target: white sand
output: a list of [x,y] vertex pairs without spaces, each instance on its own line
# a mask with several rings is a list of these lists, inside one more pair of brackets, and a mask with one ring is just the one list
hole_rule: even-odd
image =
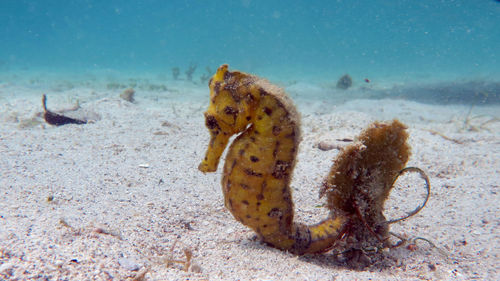
[[[174,92],[137,92],[135,105],[121,100],[119,90],[68,89],[56,94],[48,93],[48,109],[69,107],[74,99],[79,99],[86,116],[101,118],[93,124],[57,127],[25,121],[41,110],[41,90],[2,84],[0,90],[0,280],[123,280],[145,272],[144,280],[418,280],[500,279],[499,256],[500,235],[499,226],[500,122],[496,120],[476,128],[499,113],[499,107],[474,107],[471,116],[480,116],[463,125],[470,107],[425,105],[410,101],[356,100],[341,104],[306,100],[304,96],[298,97],[303,124],[303,139],[292,185],[297,219],[311,224],[318,221],[328,213],[317,206],[323,203],[318,197],[318,188],[338,150],[322,151],[315,147],[319,141],[326,141],[340,148],[348,144],[336,139],[353,138],[372,121],[398,118],[408,125],[413,153],[408,165],[422,168],[430,177],[432,188],[431,198],[425,209],[407,221],[393,226],[392,230],[407,237],[426,237],[444,252],[446,256],[422,240],[413,248],[401,247],[386,251],[384,261],[362,271],[347,268],[331,254],[299,257],[266,246],[253,239],[253,233],[235,220],[224,207],[220,183],[220,166],[217,173],[204,175],[196,169],[204,154],[208,139],[202,114],[208,104],[208,90],[178,86]],[[397,216],[421,203],[424,192],[419,177],[407,175],[393,192],[387,206],[387,216]],[[183,248],[193,252],[192,266],[186,273],[181,263],[167,266],[166,259],[184,260]],[[405,192],[404,183],[413,186]]]

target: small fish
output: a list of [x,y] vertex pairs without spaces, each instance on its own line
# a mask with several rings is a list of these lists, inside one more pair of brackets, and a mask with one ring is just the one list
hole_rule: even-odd
[[365,77],[364,82],[368,83],[372,82],[367,78],[366,79]]

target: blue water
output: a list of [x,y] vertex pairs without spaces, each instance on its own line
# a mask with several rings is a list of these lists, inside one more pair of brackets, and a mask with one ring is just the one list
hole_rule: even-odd
[[341,74],[348,73],[357,81],[370,80],[427,81],[474,79],[498,80],[500,76],[500,2],[491,0],[379,0],[281,1],[259,0],[213,1],[150,0],[146,1],[106,1],[88,0],[72,1],[54,0],[36,1],[2,0],[0,4],[0,73],[20,71],[44,72],[68,74],[114,71],[130,75],[145,73],[163,73],[169,76],[173,67],[179,67],[182,74],[189,65],[197,65],[195,77],[204,74],[206,66],[213,70],[222,63],[229,63],[231,67],[281,81],[335,81]]

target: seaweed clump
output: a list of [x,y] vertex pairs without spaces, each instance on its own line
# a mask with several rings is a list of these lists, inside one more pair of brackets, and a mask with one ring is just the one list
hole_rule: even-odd
[[320,196],[327,195],[328,205],[332,216],[353,215],[350,222],[349,248],[363,249],[375,246],[388,247],[389,225],[383,213],[384,204],[393,186],[395,180],[403,169],[410,156],[410,148],[407,142],[408,135],[406,131],[406,126],[396,119],[390,123],[375,122],[360,135],[355,142],[344,149],[337,157],[323,185]]

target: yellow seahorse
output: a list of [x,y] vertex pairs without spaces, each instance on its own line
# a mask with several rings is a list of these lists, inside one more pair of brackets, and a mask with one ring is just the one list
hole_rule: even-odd
[[363,247],[384,242],[388,236],[388,225],[382,212],[384,202],[388,196],[394,180],[409,158],[409,147],[406,143],[407,135],[405,126],[396,120],[389,124],[375,123],[362,133],[356,141],[339,154],[322,186],[321,193],[327,195],[330,215],[318,224],[309,226],[294,221],[294,211],[290,183],[301,138],[299,114],[292,102],[282,89],[261,78],[241,72],[228,70],[228,65],[222,65],[209,81],[210,95],[210,105],[205,114],[206,125],[211,136],[206,155],[199,167],[202,172],[216,172],[220,158],[232,135],[239,134],[232,143],[227,153],[222,180],[222,186],[226,206],[237,220],[254,230],[262,240],[273,247],[299,254],[324,252],[336,246],[337,241],[342,240],[354,247]]

